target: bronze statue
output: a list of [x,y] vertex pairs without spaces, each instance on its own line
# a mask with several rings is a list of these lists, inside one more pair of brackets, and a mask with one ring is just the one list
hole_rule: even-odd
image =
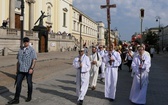
[[37,26],[43,26],[43,20],[45,17],[49,17],[48,16],[43,14],[46,12],[41,11],[41,15],[35,23],[36,24],[39,20],[39,25]]

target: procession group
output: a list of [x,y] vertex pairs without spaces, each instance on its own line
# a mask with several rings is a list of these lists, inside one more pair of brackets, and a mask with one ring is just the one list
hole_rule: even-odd
[[[127,64],[129,68],[129,69],[132,73],[133,80],[129,98],[132,103],[139,104],[146,104],[146,97],[148,82],[148,75],[150,70],[151,64],[151,59],[150,54],[146,51],[145,50],[145,45],[138,45],[137,44],[136,49],[133,53],[132,48],[132,46],[128,46],[128,50],[124,58],[124,60],[122,56],[120,49],[116,49],[115,45],[113,43],[106,47],[106,48],[101,45],[99,46],[92,46],[92,52],[89,56],[87,52],[86,54],[86,49],[83,48],[79,50],[79,56],[76,57],[73,61],[73,65],[76,70],[77,70],[76,79],[76,91],[78,99],[77,102],[78,105],[82,105],[85,96],[89,87],[93,90],[97,89],[96,88],[97,81],[99,76],[100,76],[102,82],[103,78],[105,83],[105,88],[104,92],[105,96],[108,100],[113,101],[115,100],[117,83],[118,77],[118,70],[121,69],[121,63],[126,60],[127,60]],[[101,71],[100,73],[99,75],[99,71]]]

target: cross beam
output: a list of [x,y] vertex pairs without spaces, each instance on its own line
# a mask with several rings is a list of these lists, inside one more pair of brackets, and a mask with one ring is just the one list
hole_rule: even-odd
[[103,9],[106,8],[107,10],[107,16],[108,30],[108,42],[107,46],[109,44],[110,47],[110,41],[111,43],[110,38],[110,22],[111,24],[110,20],[111,22],[110,13],[110,8],[116,8],[116,4],[114,4],[110,5],[110,0],[106,0],[106,5],[102,5],[100,6],[102,10]]

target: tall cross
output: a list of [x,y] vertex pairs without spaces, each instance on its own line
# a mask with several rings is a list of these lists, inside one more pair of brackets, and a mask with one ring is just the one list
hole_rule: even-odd
[[110,0],[106,0],[106,5],[101,5],[100,7],[102,8],[100,9],[107,8],[107,16],[108,30],[108,42],[107,45],[108,43],[110,48],[110,41],[111,43],[110,38],[110,22],[111,24],[110,20],[111,22],[110,13],[110,8],[116,8],[116,4],[114,4],[110,5]]

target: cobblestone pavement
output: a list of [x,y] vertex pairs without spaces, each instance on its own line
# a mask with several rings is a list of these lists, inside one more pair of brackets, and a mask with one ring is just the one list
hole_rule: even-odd
[[[44,60],[44,59],[38,62],[36,67],[33,79],[34,84],[33,93],[33,97],[32,101],[28,103],[24,102],[24,101],[26,97],[27,86],[25,81],[24,81],[19,105],[30,105],[28,104],[35,105],[75,105],[77,99],[75,91],[75,76],[76,72],[73,68],[72,65],[72,61],[74,57],[77,53],[71,53],[65,53],[56,58],[56,54],[55,59],[49,59],[50,57],[45,57],[49,60]],[[167,105],[168,103],[168,69],[167,71],[168,66],[167,63],[168,59],[168,55],[162,53],[158,55],[154,55],[154,58],[152,58],[152,65],[149,80],[150,80],[148,88],[147,97],[147,104],[145,105]],[[98,82],[95,92],[90,89],[88,91],[84,101],[84,105],[133,105],[129,100],[129,94],[132,82],[132,77],[131,77],[127,67],[123,64],[123,70],[119,71],[119,75],[117,87],[116,99],[114,102],[110,102],[104,98],[104,83],[103,83],[99,81]],[[7,102],[12,99],[15,91],[15,88],[13,88],[14,79],[14,71],[11,69],[15,67],[13,66],[8,66],[10,67],[6,67],[0,68],[0,79],[2,84],[0,87],[6,88],[10,91],[2,94],[0,94],[0,105],[6,105]],[[3,82],[4,80],[8,80],[8,84]],[[53,57],[54,54],[49,54]],[[48,55],[46,54],[46,56],[50,56]],[[69,59],[68,57],[67,55],[69,55]]]

